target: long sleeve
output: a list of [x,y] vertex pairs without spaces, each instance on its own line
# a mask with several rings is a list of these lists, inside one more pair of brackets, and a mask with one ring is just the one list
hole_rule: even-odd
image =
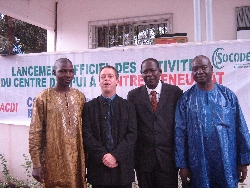
[[248,130],[248,128],[239,104],[238,101],[237,97],[236,99],[236,126],[237,124],[236,131],[236,142],[238,153],[238,157],[237,155],[238,161],[237,159],[238,164],[250,164],[250,136]]
[[[86,103],[83,110],[82,120],[83,130],[84,146],[87,153],[90,152],[96,154],[92,156],[94,156],[94,160],[98,163],[101,163],[103,157],[107,152],[104,146],[102,146],[102,143],[95,138],[92,131],[91,122],[93,122],[93,120],[91,118],[96,114],[92,114],[91,111],[91,107],[90,103]],[[96,118],[98,118],[97,116]]]
[[45,136],[44,127],[44,113],[46,113],[44,110],[44,102],[41,97],[40,94],[33,103],[32,116],[29,133],[29,153],[30,153],[33,164],[33,168],[36,168],[41,167],[41,156],[44,142],[42,142],[43,137]]
[[188,168],[188,145],[187,130],[186,106],[183,101],[184,101],[183,98],[184,98],[183,96],[177,104],[175,116],[175,156],[176,166],[180,168]]

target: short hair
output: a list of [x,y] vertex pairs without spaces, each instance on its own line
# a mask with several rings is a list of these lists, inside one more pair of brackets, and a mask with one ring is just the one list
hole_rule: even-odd
[[193,62],[197,60],[199,60],[206,59],[210,64],[211,65],[212,65],[210,60],[207,56],[203,55],[199,55],[197,56],[192,60],[191,65],[192,66],[193,66]]
[[64,63],[68,62],[72,64],[74,64],[67,58],[60,58],[56,60],[54,65],[53,70],[57,70],[56,69],[59,63]]
[[109,68],[114,70],[116,79],[118,80],[119,78],[119,74],[117,70],[114,66],[108,65],[105,66],[100,69],[99,76],[99,81],[100,79],[100,75],[101,71],[105,68]]
[[152,61],[156,63],[158,69],[160,69],[160,67],[158,62],[159,61],[153,58],[148,58],[146,59],[143,61],[142,61],[141,65],[141,69],[142,71],[142,66],[145,62],[150,61]]

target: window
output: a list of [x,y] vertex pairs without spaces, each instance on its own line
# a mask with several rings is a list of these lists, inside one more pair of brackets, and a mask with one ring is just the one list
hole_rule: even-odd
[[115,46],[123,46],[150,45],[154,44],[154,39],[156,35],[172,34],[172,29],[173,13],[168,14],[154,15],[149,16],[135,17],[117,19],[107,20],[93,21],[89,22],[89,48],[107,47],[107,48]]
[[250,6],[244,6],[242,7],[236,7],[237,23],[237,31],[242,30],[250,30]]

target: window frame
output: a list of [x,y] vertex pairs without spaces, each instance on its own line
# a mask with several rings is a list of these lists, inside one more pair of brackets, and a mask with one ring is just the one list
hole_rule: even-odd
[[[88,26],[88,48],[93,49],[101,47],[107,48],[115,46],[129,46],[146,45],[150,45],[154,44],[154,38],[156,34],[158,35],[162,27],[159,25],[163,24],[164,28],[164,33],[159,34],[173,34],[173,13],[167,13],[165,14],[150,15],[146,16],[132,17],[114,19],[93,21],[89,21]],[[139,40],[138,35],[141,34],[141,38]],[[145,29],[140,30],[139,27],[142,28],[144,27]],[[144,32],[144,37],[143,35],[141,32]],[[156,32],[157,28],[159,30]],[[137,32],[137,35],[134,33]]]

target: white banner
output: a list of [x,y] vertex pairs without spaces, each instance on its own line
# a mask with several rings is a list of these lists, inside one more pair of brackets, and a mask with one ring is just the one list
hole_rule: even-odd
[[161,80],[168,83],[177,85],[185,91],[194,84],[191,74],[191,68],[190,64],[193,58],[198,55],[205,55],[209,57],[214,67],[214,74],[213,78],[217,83],[225,85],[235,92],[238,97],[248,125],[250,125],[250,101],[248,97],[250,96],[250,40],[244,40],[240,41],[225,41],[202,43],[191,43],[129,47],[117,47],[106,49],[87,50],[82,52],[52,53],[30,54],[24,55],[0,56],[0,63],[1,67],[0,72],[0,92],[0,123],[20,125],[29,125],[32,111],[32,104],[37,94],[48,87],[53,87],[55,83],[55,78],[52,73],[54,63],[58,58],[65,57],[69,59],[73,62],[75,70],[75,76],[71,86],[83,91],[88,101],[101,94],[98,75],[100,68],[108,64],[116,67],[120,74],[120,83],[117,89],[117,94],[126,99],[128,91],[144,84],[143,80],[140,73],[141,63],[144,59],[152,57],[158,60],[162,69],[162,75]]

